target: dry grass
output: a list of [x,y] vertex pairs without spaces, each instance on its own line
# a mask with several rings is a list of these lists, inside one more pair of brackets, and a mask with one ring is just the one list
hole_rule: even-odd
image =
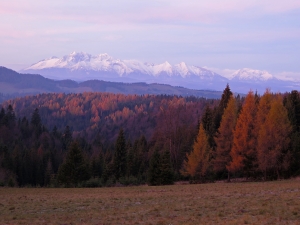
[[158,187],[139,186],[141,187],[82,189],[55,189],[33,188],[0,188],[0,224],[300,224],[300,180],[294,180],[260,183],[222,183],[191,185],[179,185]]

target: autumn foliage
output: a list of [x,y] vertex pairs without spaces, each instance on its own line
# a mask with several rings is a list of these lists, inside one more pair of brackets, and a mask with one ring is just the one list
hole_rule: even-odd
[[264,174],[265,180],[269,174],[272,177],[282,178],[283,172],[288,170],[291,160],[291,156],[289,146],[290,140],[290,136],[292,129],[290,122],[288,118],[288,114],[286,109],[283,105],[282,101],[281,96],[275,96],[271,103],[269,112],[266,117],[260,128],[258,138],[258,143],[257,147],[259,168]]
[[[120,184],[124,185],[147,183],[154,185],[172,184],[175,179],[190,179],[197,182],[206,182],[211,180],[240,178],[262,180],[287,178],[300,175],[300,99],[298,91],[282,94],[274,94],[268,90],[261,96],[250,91],[245,97],[235,96],[227,85],[220,100],[189,97],[158,95],[127,95],[104,93],[62,94],[42,94],[10,100],[2,104],[0,115],[0,185],[37,186],[98,186]],[[80,169],[75,173],[81,175],[71,176],[71,166],[79,164]],[[78,163],[72,155],[79,155],[80,163]]]
[[237,107],[235,99],[232,95],[222,117],[221,123],[217,133],[216,132],[215,138],[216,146],[215,159],[213,160],[214,170],[217,172],[227,171],[228,177],[229,180],[229,162],[230,164],[232,158],[231,157],[230,152],[232,148],[233,138],[233,134],[236,123],[237,117]]
[[205,178],[209,169],[210,165],[211,151],[211,149],[209,145],[207,136],[203,127],[201,123],[200,126],[198,134],[196,139],[193,145],[193,150],[189,153],[187,153],[186,160],[185,160],[183,165],[182,174],[191,176],[192,177],[199,180],[205,180]]
[[241,171],[245,172],[247,176],[251,176],[255,172],[257,160],[256,144],[255,133],[255,129],[256,107],[255,100],[253,92],[249,92],[245,99],[243,107],[238,117],[233,135],[233,140],[232,147],[230,153],[231,159],[232,159],[228,167],[227,167],[230,172],[233,173]]
[[[299,112],[295,109],[300,109],[299,93],[294,91],[285,95],[279,94],[273,94],[267,89],[264,95],[260,96],[250,91],[242,102],[243,102],[239,111],[238,103],[240,99],[229,94],[227,94],[228,101],[221,101],[220,103],[228,102],[223,112],[216,112],[216,111],[224,108],[220,106],[216,107],[214,117],[209,108],[204,112],[199,129],[199,133],[197,139],[191,152],[187,154],[187,158],[183,165],[182,174],[197,178],[197,171],[199,180],[203,179],[199,169],[203,165],[211,165],[216,179],[220,178],[243,177],[247,179],[279,179],[299,174],[299,167],[296,163],[300,164],[299,156],[300,150],[300,142],[297,122],[300,121]],[[214,142],[207,142],[207,138],[203,134],[203,127],[207,127],[206,134],[211,134],[211,129],[217,121],[221,114],[221,119],[219,129],[213,133]],[[202,149],[209,143],[211,157],[206,158]],[[227,86],[222,97],[226,96],[225,93],[230,93]]]

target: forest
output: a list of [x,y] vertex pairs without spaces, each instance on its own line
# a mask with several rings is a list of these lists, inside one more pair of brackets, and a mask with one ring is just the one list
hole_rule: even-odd
[[219,180],[242,178],[248,180],[269,180],[289,178],[300,174],[300,98],[298,90],[283,94],[267,91],[261,96],[250,91],[246,97],[234,96],[227,84],[220,99],[208,99],[196,97],[188,97],[161,95],[128,95],[104,93],[60,94],[42,94],[17,98],[3,102],[0,114],[0,186],[93,187],[123,185],[137,185],[147,183],[151,185],[165,185],[181,180],[188,180],[192,183],[212,182]]

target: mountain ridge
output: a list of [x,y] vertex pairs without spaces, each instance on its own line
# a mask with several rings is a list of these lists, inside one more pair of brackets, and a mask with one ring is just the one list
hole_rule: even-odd
[[60,58],[53,57],[40,61],[21,71],[27,73],[37,73],[49,78],[57,80],[66,79],[70,79],[81,82],[94,79],[115,82],[133,83],[140,82],[168,84],[174,86],[180,86],[191,89],[206,89],[219,91],[223,90],[227,83],[228,83],[234,92],[246,93],[250,90],[257,91],[262,94],[268,88],[275,91],[279,91],[283,92],[295,89],[299,89],[300,85],[296,82],[280,80],[276,78],[268,72],[246,68],[238,70],[231,75],[229,79],[208,69],[201,67],[188,65],[184,62],[172,65],[166,61],[160,64],[144,63],[137,60],[125,60],[115,59],[106,53],[93,56],[93,55],[82,52],[73,52]]
[[81,82],[77,82],[73,80],[53,80],[42,76],[38,74],[22,74],[10,69],[0,66],[0,88],[2,95],[1,101],[11,98],[42,93],[71,93],[94,92],[104,92],[126,94],[135,94],[139,95],[150,94],[158,95],[162,94],[167,95],[190,96],[209,98],[220,98],[222,93],[221,91],[201,90],[194,90],[181,87],[175,87],[170,85],[157,83],[147,84],[143,82],[135,83],[112,82],[100,80],[88,80]]

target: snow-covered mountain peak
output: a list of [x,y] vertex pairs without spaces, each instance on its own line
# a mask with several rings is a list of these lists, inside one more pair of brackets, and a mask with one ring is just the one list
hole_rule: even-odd
[[102,53],[104,54],[99,54],[97,57],[101,60],[113,60],[113,58],[106,53]]
[[256,70],[247,68],[243,68],[243,69],[238,70],[231,75],[230,78],[232,80],[239,80],[250,81],[248,80],[257,81],[265,81],[273,79],[277,79],[275,77],[268,72],[266,71]]
[[172,76],[173,73],[172,66],[169,62],[165,61],[164,63],[156,65],[153,65],[151,69],[152,69],[152,72],[154,76],[157,76],[161,74],[167,74],[168,76]]
[[174,66],[174,67],[176,71],[180,76],[185,77],[189,74],[189,69],[187,65],[183,62],[180,63],[175,65]]
[[64,61],[76,64],[77,63],[83,61],[90,61],[91,57],[91,55],[83,52],[77,52],[79,53],[73,52],[71,54],[67,55],[62,58],[62,61]]
[[[130,78],[143,80],[142,76],[147,75],[145,78],[155,80],[156,78],[171,77],[175,77],[172,79],[178,79],[191,77],[191,79],[198,79],[211,81],[215,79],[220,79],[223,83],[225,78],[213,72],[198,66],[190,66],[183,62],[173,65],[166,61],[160,64],[146,63],[136,60],[125,60],[115,59],[106,53],[93,56],[93,55],[87,53],[75,51],[60,58],[54,58],[43,60],[23,70],[24,71],[44,74],[46,73],[57,73],[58,70],[63,71],[69,71],[73,74],[78,73],[83,74],[89,74],[89,78],[93,76],[90,74],[105,74],[105,76],[132,77]],[[47,69],[47,72],[43,71]]]

